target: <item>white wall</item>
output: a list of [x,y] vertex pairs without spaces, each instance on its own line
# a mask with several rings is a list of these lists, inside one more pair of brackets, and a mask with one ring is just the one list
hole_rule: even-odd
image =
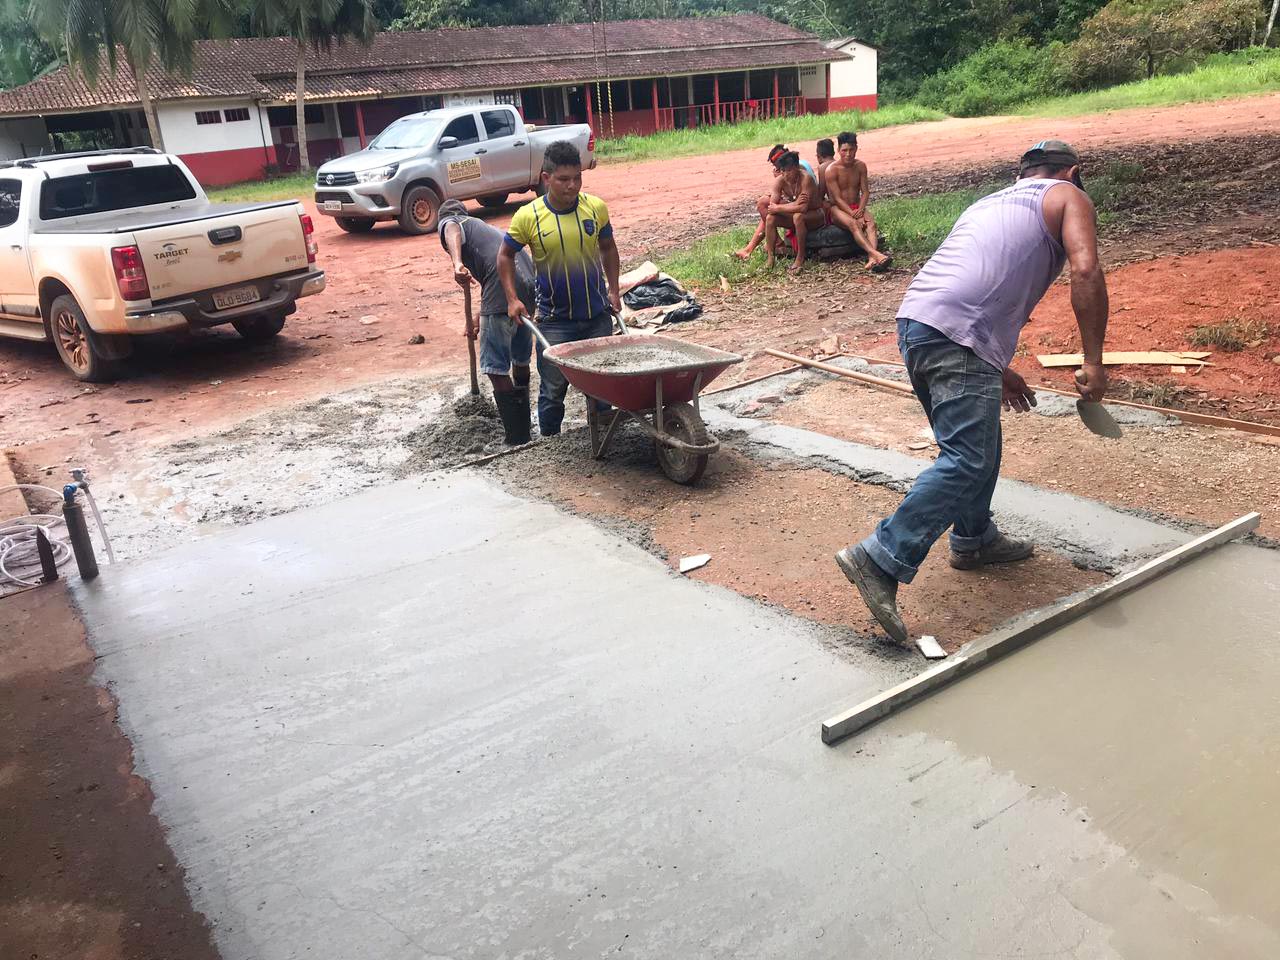
[[446,94],[442,102],[444,107],[490,105],[496,103],[493,90],[483,92]]
[[[156,108],[166,151],[177,154],[187,154],[256,148],[262,149],[262,132],[258,120],[258,107],[253,101],[228,99],[158,104]],[[202,125],[196,123],[196,111],[223,111],[234,108],[244,108],[249,110],[249,120],[227,123],[224,115],[222,123]]]
[[824,99],[827,95],[826,68],[824,64],[799,67],[800,81],[800,94],[807,99]]
[[51,147],[43,119],[36,117],[19,117],[0,120],[0,159],[17,159],[49,152]]
[[840,50],[853,56],[852,60],[836,62],[831,65],[831,98],[876,95],[878,88],[878,53],[876,49],[856,41],[848,41]]

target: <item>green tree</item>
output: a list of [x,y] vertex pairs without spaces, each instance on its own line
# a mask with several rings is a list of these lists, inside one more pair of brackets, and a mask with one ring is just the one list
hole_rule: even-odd
[[168,72],[190,74],[196,38],[222,32],[230,26],[234,11],[229,0],[29,0],[29,15],[39,34],[48,42],[65,50],[69,61],[79,69],[91,85],[96,85],[104,60],[114,74],[121,54],[133,75],[153,146],[165,149],[151,94],[151,71],[156,64]]
[[0,5],[0,90],[31,81],[62,61],[58,50],[39,35],[27,15],[27,6],[24,0],[1,0]]
[[254,33],[264,36],[287,36],[294,40],[296,47],[296,124],[300,171],[310,171],[305,118],[306,57],[309,49],[320,51],[332,49],[333,45],[352,38],[363,43],[369,43],[379,27],[374,0],[250,0],[250,21]]
[[1178,62],[1201,59],[1208,54],[1246,46],[1257,24],[1260,9],[1257,0],[1113,0],[1083,23],[1079,38],[1069,47],[1067,68],[1074,85],[1082,87],[1099,86],[1152,77]]

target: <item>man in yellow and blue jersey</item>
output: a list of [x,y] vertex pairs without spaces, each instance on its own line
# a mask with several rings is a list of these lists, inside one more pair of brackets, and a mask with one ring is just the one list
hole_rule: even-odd
[[[611,335],[613,327],[613,313],[622,311],[619,287],[619,257],[606,204],[598,198],[582,192],[582,162],[577,148],[569,142],[555,142],[546,149],[541,176],[545,194],[520,208],[514,216],[496,261],[507,299],[509,317],[518,324],[529,314],[516,289],[516,253],[526,247],[534,262],[536,278],[537,325],[551,345]],[[540,432],[544,437],[560,433],[568,384],[557,366],[544,359],[541,343],[538,347],[539,394],[538,415]]]

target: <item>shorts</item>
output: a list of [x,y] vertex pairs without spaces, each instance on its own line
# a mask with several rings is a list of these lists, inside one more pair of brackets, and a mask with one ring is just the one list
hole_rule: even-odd
[[532,355],[533,334],[523,323],[517,327],[507,314],[489,314],[481,316],[480,343],[480,371],[486,375],[499,376],[510,375],[512,365],[529,366]]

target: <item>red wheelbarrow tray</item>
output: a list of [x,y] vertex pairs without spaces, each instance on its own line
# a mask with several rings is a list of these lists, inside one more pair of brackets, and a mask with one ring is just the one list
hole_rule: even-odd
[[[544,355],[559,367],[570,384],[588,396],[630,412],[654,409],[657,380],[662,378],[662,404],[693,401],[696,394],[731,365],[742,362],[742,357],[719,349],[653,334],[629,334],[621,337],[610,336],[560,344],[544,351]],[[590,368],[580,365],[581,358],[602,353],[642,349],[647,347],[660,347],[688,358],[684,363],[621,371]]]

